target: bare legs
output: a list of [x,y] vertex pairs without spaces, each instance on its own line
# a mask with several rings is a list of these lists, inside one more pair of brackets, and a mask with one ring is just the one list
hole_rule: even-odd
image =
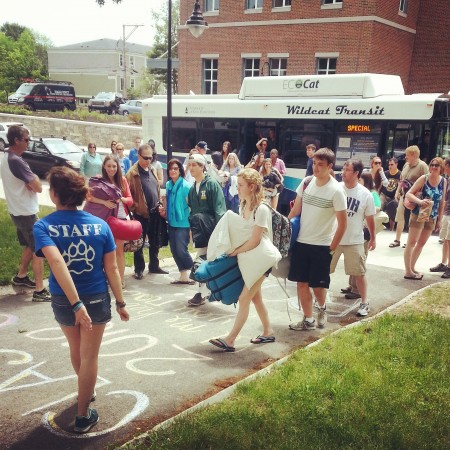
[[262,336],[269,336],[273,334],[273,330],[271,327],[268,315],[268,312],[262,300],[261,290],[261,286],[266,276],[262,276],[249,290],[245,286],[239,298],[237,315],[232,329],[228,335],[223,339],[227,344],[232,347],[237,337],[245,323],[249,315],[250,303],[251,301],[255,306],[255,308],[263,326]]
[[120,276],[123,285],[124,279],[125,263],[124,242],[123,240],[115,240],[116,248],[116,258]]
[[405,276],[413,277],[419,272],[416,272],[415,265],[419,257],[424,246],[432,233],[432,229],[421,229],[410,226],[407,243],[404,254]]
[[36,291],[40,291],[44,288],[43,281],[44,263],[44,259],[36,256],[33,251],[30,247],[24,247],[22,251],[21,260],[19,266],[18,273],[18,277],[22,278],[26,276],[28,271],[29,264],[32,263],[32,269],[36,286]]
[[[299,301],[299,307],[303,310],[304,316],[309,318],[313,316],[313,305],[311,291],[309,287],[309,283],[301,282],[297,282],[297,293]],[[326,300],[327,289],[323,288],[313,288],[314,295],[317,300],[319,307],[324,308]]]
[[77,415],[82,416],[87,416],[88,407],[95,387],[98,369],[98,358],[99,350],[105,328],[105,324],[93,325],[91,332],[78,325],[72,327],[64,326],[60,326],[68,341],[70,349],[70,356],[73,368],[78,377],[78,402]]

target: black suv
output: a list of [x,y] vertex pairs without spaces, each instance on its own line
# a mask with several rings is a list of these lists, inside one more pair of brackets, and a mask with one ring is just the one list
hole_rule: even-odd
[[89,112],[94,111],[99,111],[106,112],[109,114],[116,114],[118,111],[120,105],[124,103],[123,99],[122,94],[115,92],[100,92],[93,98],[88,101],[88,108]]

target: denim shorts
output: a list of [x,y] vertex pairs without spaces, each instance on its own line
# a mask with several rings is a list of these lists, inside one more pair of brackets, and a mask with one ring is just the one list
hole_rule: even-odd
[[[83,302],[92,321],[92,325],[99,324],[105,324],[111,320],[111,298],[109,292],[108,292],[91,295],[84,295],[80,296],[80,300]],[[66,296],[62,295],[52,295],[52,299],[51,303],[55,318],[60,325],[67,326],[75,326],[75,314],[72,310],[72,307]]]

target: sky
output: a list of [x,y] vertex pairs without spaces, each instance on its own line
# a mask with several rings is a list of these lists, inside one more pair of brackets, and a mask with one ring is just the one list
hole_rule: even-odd
[[[101,8],[95,0],[3,0],[0,9],[0,25],[6,22],[12,22],[32,29],[46,36],[53,42],[54,46],[62,46],[104,38],[118,39],[123,37],[123,25],[145,25],[138,28],[126,41],[134,43],[151,46],[153,42],[153,32],[151,10],[160,11],[161,7],[168,0],[122,0],[122,4],[116,4],[109,0],[105,0],[105,5]],[[126,27],[126,37],[133,27]]]

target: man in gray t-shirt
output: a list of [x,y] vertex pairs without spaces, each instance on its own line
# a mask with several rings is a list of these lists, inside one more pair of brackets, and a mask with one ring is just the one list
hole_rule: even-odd
[[[1,176],[9,213],[17,231],[18,240],[23,249],[20,263],[17,275],[12,278],[12,284],[16,286],[23,286],[35,289],[32,300],[36,302],[50,301],[50,295],[48,291],[43,285],[43,259],[36,256],[34,252],[33,224],[38,220],[38,202],[37,193],[42,191],[42,185],[39,179],[31,170],[26,161],[23,160],[22,155],[28,148],[29,136],[28,130],[20,126],[10,126],[8,130],[7,137],[9,144],[9,148],[5,154],[1,166]],[[35,281],[31,280],[26,273],[31,262]]]

